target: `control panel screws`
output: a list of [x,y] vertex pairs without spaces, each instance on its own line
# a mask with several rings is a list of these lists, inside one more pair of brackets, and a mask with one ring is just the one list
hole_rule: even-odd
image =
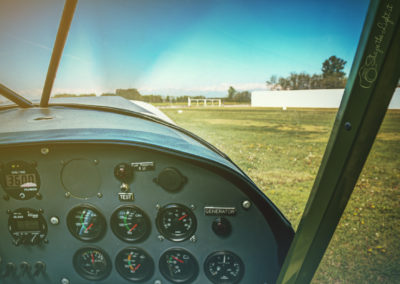
[[155,206],[157,210],[158,210],[162,207],[158,204],[155,205],[157,206]]
[[96,166],[97,165],[99,164],[99,160],[95,160],[97,159],[93,160],[93,162]]
[[194,234],[191,238],[190,236],[190,241],[194,243],[198,240],[197,239],[195,235]]
[[195,205],[191,204],[190,207],[191,210],[195,210],[196,209]]
[[345,125],[344,124],[346,130],[349,131],[351,130],[352,126],[350,122],[346,122]]
[[44,210],[40,208],[38,211],[38,212],[42,214],[43,212],[44,214]]
[[155,280],[154,284],[161,284],[163,283],[159,280]]
[[7,211],[7,214],[11,214],[12,212],[9,208]]
[[103,194],[99,192],[98,194],[97,192],[97,197],[100,198],[104,197],[103,196]]
[[60,283],[63,284],[70,284],[70,282],[68,278],[62,278]]
[[50,218],[50,223],[53,225],[58,225],[59,223],[59,218],[55,216],[54,216]]
[[49,148],[43,147],[45,148],[41,148],[41,150],[40,150],[42,155],[47,155],[49,152]]
[[65,194],[65,198],[70,198],[71,197],[71,193],[70,192],[66,192]]
[[37,198],[35,199],[41,200],[42,199],[42,195],[40,193],[36,193],[35,197]]
[[162,235],[159,235],[158,238],[161,242],[162,241],[165,239]]
[[251,207],[251,202],[247,200],[246,200],[242,202],[242,207],[247,210]]

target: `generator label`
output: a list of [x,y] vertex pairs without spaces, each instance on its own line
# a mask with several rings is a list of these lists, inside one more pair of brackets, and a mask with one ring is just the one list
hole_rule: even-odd
[[206,206],[205,208],[204,206],[204,211],[205,215],[210,216],[231,216],[236,215],[237,209],[234,207],[220,207],[210,206]]

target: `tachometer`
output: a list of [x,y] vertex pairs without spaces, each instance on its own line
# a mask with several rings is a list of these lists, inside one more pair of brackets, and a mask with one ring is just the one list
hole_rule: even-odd
[[84,241],[96,241],[100,239],[104,234],[106,230],[106,223],[105,219],[101,213],[97,209],[92,206],[88,205],[83,205],[75,208],[71,210],[68,214],[67,218],[67,222],[68,228],[72,235],[78,239]]
[[134,247],[130,247],[132,248],[127,248],[118,253],[115,263],[116,263],[116,268],[122,277],[126,279],[136,283],[143,282],[149,279],[153,275],[154,271],[154,263],[152,258],[142,249]]
[[92,247],[85,247],[78,250],[75,254],[73,260],[74,267],[78,274],[84,278],[90,280],[100,280],[106,278],[110,274],[112,267],[111,261],[107,253],[102,250],[98,248]]
[[197,261],[193,255],[189,252],[183,249],[175,248],[167,251],[162,255],[159,261],[159,268],[162,275],[168,280],[174,283],[190,283],[194,281],[197,277],[199,269]]
[[208,256],[204,264],[205,273],[208,278],[212,283],[217,284],[234,284],[238,283],[242,278],[244,274],[244,265],[240,257],[233,253],[228,251],[219,251],[215,252]]
[[0,180],[3,187],[6,193],[10,196],[18,200],[25,200],[30,199],[34,197],[40,198],[39,192],[40,184],[40,178],[38,173],[34,164],[21,161],[13,161],[6,164],[2,167],[2,174]]
[[150,232],[150,228],[151,228],[149,219],[143,210],[135,206],[131,205],[127,205],[119,208],[112,214],[111,221],[111,226],[112,230],[117,237],[124,241],[133,243],[135,242],[139,242],[147,238]]
[[179,204],[168,204],[159,210],[156,221],[157,228],[162,235],[166,238],[173,241],[181,241],[185,240],[189,238],[194,234],[196,230],[197,224],[196,218],[194,214],[190,209],[183,205]]

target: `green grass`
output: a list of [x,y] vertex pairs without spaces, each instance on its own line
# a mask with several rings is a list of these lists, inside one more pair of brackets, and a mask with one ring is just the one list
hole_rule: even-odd
[[[298,225],[325,149],[336,114],[336,110],[300,110],[290,109],[286,111],[275,109],[249,108],[213,108],[185,108],[181,114],[175,108],[162,110],[179,125],[193,132],[210,142],[224,152],[253,179],[258,186],[281,210],[296,230]],[[400,283],[400,111],[389,111],[386,117],[344,214],[313,280],[314,283]]]

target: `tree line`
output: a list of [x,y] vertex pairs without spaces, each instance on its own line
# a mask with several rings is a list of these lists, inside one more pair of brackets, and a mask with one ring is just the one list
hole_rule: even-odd
[[347,62],[344,60],[335,56],[331,56],[322,63],[321,74],[316,74],[310,75],[304,72],[298,73],[293,72],[287,77],[279,77],[279,78],[275,75],[271,76],[270,79],[266,81],[267,86],[274,90],[293,90],[316,89],[329,89],[344,88],[346,84],[347,80],[346,74],[343,70]]

